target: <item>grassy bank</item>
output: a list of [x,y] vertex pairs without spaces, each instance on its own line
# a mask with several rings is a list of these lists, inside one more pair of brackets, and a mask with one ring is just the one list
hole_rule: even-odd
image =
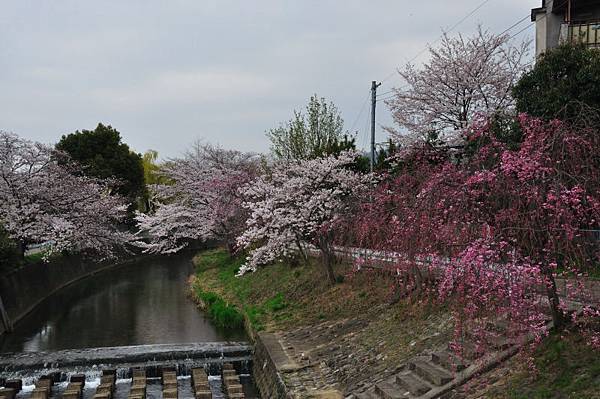
[[486,396],[495,399],[546,399],[561,398],[578,399],[582,398],[591,399],[600,399],[600,352],[591,348],[578,333],[565,333],[561,336],[557,335],[550,336],[531,356],[530,361],[519,355],[494,372],[498,375],[497,381],[484,391]]
[[[351,351],[354,355],[364,353],[371,369],[384,362],[383,368],[392,370],[409,358],[427,349],[444,346],[451,339],[452,329],[451,317],[442,305],[427,302],[401,301],[390,307],[390,279],[376,273],[364,272],[352,274],[350,265],[342,263],[335,266],[338,283],[334,286],[328,285],[317,259],[311,260],[309,264],[295,267],[282,263],[274,264],[240,278],[235,276],[244,259],[230,257],[224,249],[200,252],[194,259],[197,269],[191,285],[196,298],[203,302],[217,324],[236,326],[246,317],[254,330],[289,331],[299,327],[316,325],[322,322],[350,318],[368,320],[368,325],[353,334]],[[600,398],[600,357],[598,351],[591,350],[576,333],[563,337],[549,337],[533,355],[536,372],[523,356],[517,356],[491,372],[483,375],[460,389],[460,398],[492,398],[501,399]]]
[[216,309],[224,304],[246,316],[255,330],[263,330],[284,329],[318,322],[322,320],[333,320],[368,313],[378,306],[385,304],[389,293],[389,282],[385,278],[374,275],[356,275],[349,278],[350,266],[346,264],[338,264],[335,269],[339,283],[332,287],[327,282],[316,259],[312,260],[306,265],[292,267],[284,263],[275,264],[240,278],[235,275],[244,261],[243,257],[231,258],[225,250],[217,249],[202,252],[193,259],[197,268],[196,275],[192,284],[196,297],[204,302],[214,297],[216,306],[208,306],[207,309],[219,324],[225,324],[227,316],[220,315],[231,312]]

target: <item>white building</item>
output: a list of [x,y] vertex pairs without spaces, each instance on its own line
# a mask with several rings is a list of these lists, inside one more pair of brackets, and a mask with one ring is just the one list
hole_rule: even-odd
[[547,49],[553,48],[564,42],[582,42],[594,47],[600,47],[600,0],[542,0],[542,6],[532,10],[531,18],[536,24],[536,55],[539,55]]

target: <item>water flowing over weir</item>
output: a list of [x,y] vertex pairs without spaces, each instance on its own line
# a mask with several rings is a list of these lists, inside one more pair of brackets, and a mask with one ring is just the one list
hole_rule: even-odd
[[83,399],[92,398],[100,383],[103,370],[114,370],[116,374],[116,388],[113,399],[127,398],[131,388],[133,370],[144,370],[148,383],[146,393],[146,398],[162,398],[161,376],[165,369],[173,370],[177,376],[177,393],[179,398],[193,398],[194,395],[190,379],[193,369],[202,368],[208,374],[212,398],[224,398],[221,374],[225,364],[232,365],[239,376],[246,398],[258,398],[250,373],[252,368],[252,347],[244,343],[206,343],[202,344],[172,345],[151,345],[73,350],[65,350],[54,352],[36,352],[4,354],[0,362],[0,377],[6,380],[21,380],[23,386],[16,398],[29,398],[37,382],[42,378],[51,377],[55,383],[52,388],[52,394],[56,397],[60,396],[74,376],[85,376]]
[[92,398],[100,385],[102,373],[111,370],[116,370],[116,383],[111,399],[127,398],[132,387],[133,370],[143,370],[147,378],[146,398],[168,398],[162,378],[164,370],[174,370],[177,378],[177,394],[179,398],[194,398],[194,387],[191,382],[192,369],[202,368],[209,376],[208,381],[213,398],[223,398],[228,380],[223,366],[234,368],[246,398],[258,398],[251,376],[253,348],[246,342],[247,337],[244,331],[229,331],[216,328],[196,307],[188,296],[187,279],[193,272],[193,266],[189,255],[148,260],[108,270],[78,282],[51,296],[16,325],[13,333],[0,337],[0,388],[9,380],[21,380],[23,387],[17,394],[16,399],[36,398],[35,385],[45,378],[53,379],[51,397],[61,397],[72,377],[85,379],[82,399]]

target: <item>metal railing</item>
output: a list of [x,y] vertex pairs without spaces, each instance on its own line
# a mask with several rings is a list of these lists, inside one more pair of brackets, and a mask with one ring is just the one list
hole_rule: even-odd
[[568,38],[569,42],[576,43],[582,43],[592,47],[600,46],[600,21],[593,21],[595,22],[577,23],[571,23],[568,27]]

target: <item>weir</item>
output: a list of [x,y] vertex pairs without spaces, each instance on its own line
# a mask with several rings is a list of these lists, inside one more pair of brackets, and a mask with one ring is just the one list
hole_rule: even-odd
[[[107,374],[114,374],[115,385],[111,389],[110,399],[132,398],[132,391],[143,388],[144,398],[167,398],[172,395],[177,398],[198,398],[197,392],[203,392],[200,396],[208,399],[229,397],[246,398],[259,398],[251,378],[253,347],[246,342],[214,342],[216,343],[147,345],[38,352],[1,354],[0,363],[0,395],[2,399],[67,397],[75,383],[84,382],[80,395],[82,399],[99,398],[98,392]],[[47,396],[39,387],[42,382],[46,383],[51,380]],[[193,376],[198,380],[200,375],[206,375],[207,380],[203,382],[193,381]],[[231,389],[237,394],[232,396]]]

